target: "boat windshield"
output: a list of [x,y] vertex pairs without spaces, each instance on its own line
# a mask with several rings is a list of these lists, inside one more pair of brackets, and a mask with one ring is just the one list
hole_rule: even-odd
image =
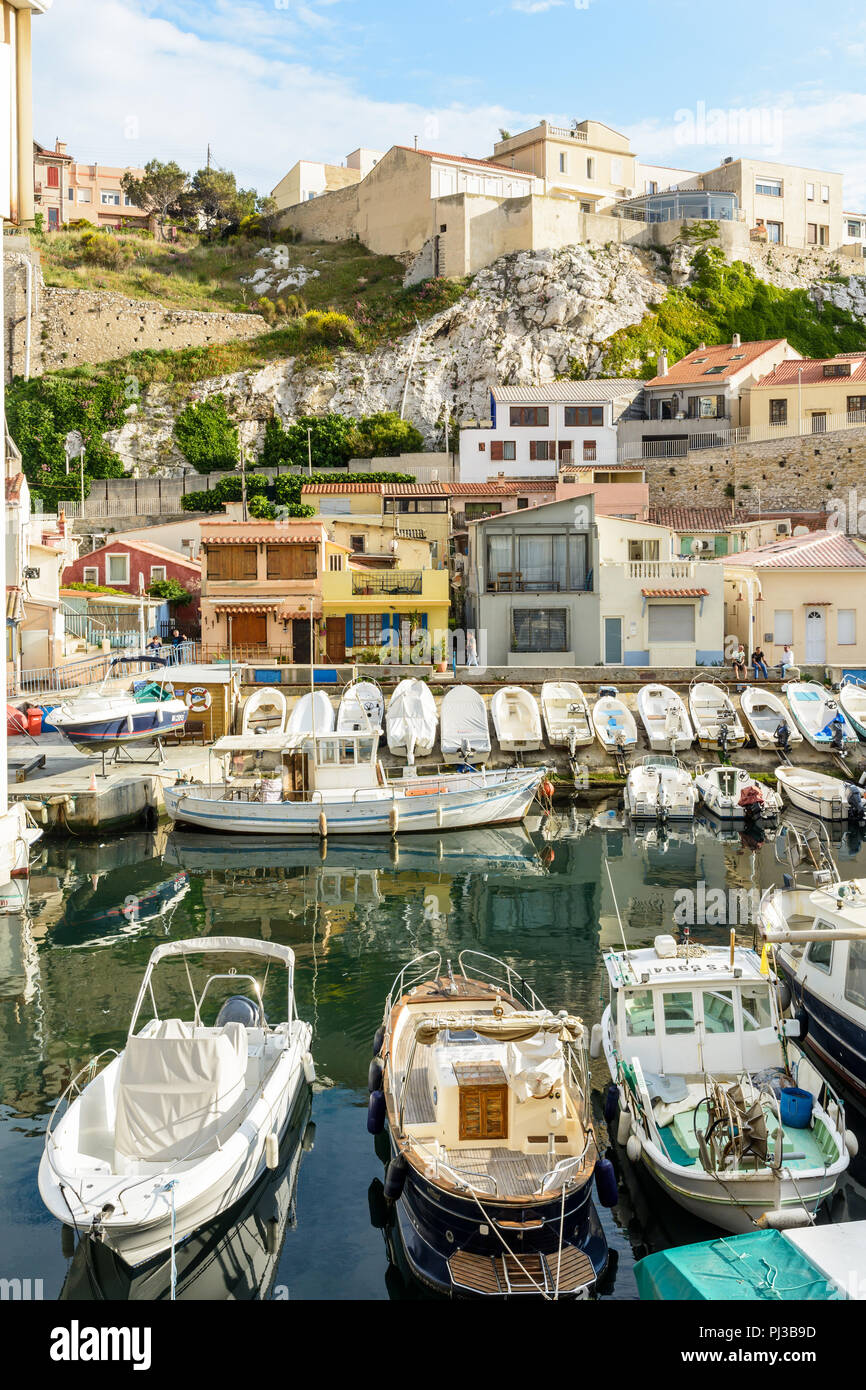
[[649,768],[670,768],[675,769],[680,767],[680,763],[677,758],[669,755],[652,755],[645,757],[642,761],[642,766]]

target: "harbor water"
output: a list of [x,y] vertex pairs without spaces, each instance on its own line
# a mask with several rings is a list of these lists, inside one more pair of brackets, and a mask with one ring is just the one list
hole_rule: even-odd
[[[504,959],[523,973],[549,1007],[577,1012],[591,1028],[607,1002],[602,950],[622,946],[619,916],[628,946],[648,945],[659,931],[690,932],[696,940],[727,943],[731,925],[748,945],[760,890],[783,878],[771,835],[745,835],[703,820],[667,831],[626,827],[615,810],[566,810],[519,828],[311,845],[261,844],[158,829],[95,841],[43,841],[37,849],[27,910],[0,920],[0,1280],[18,1280],[31,1298],[167,1298],[171,1284],[164,1264],[132,1275],[105,1250],[59,1226],[42,1205],[36,1184],[45,1126],[59,1094],[92,1054],[122,1045],[150,950],[163,940],[212,935],[260,936],[295,950],[297,1009],[311,1024],[318,1079],[310,1103],[299,1106],[284,1142],[282,1164],[225,1223],[179,1254],[177,1296],[186,1298],[367,1299],[425,1297],[405,1275],[379,1200],[385,1150],[366,1131],[367,1069],[386,994],[403,963],[419,952],[435,949],[457,969],[460,952],[471,949]],[[707,1238],[714,1233],[634,1176],[622,1159],[618,1206],[600,1213],[613,1257],[601,1297],[635,1299],[634,1260],[656,1248]],[[866,1218],[866,1159],[855,1159],[821,1221]],[[866,850],[858,832],[839,833],[833,847],[842,878],[866,874]],[[602,1100],[609,1079],[602,1059],[593,1063],[593,1102],[605,1148]],[[848,1121],[865,1147],[866,1123],[849,1099]]]

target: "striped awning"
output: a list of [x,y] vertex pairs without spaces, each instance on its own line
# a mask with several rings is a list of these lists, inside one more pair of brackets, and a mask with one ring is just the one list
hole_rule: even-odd
[[271,612],[283,601],[276,598],[272,600],[249,601],[247,600],[219,599],[210,600],[217,611],[229,613],[266,613]]
[[641,592],[643,597],[652,598],[695,598],[709,596],[709,591],[705,588],[642,588]]

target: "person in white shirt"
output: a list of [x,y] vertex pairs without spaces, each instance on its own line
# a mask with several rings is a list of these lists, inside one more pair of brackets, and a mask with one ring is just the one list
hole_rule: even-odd
[[795,666],[793,649],[789,644],[785,644],[782,655],[780,659],[780,666],[782,677],[784,678],[787,668]]
[[478,666],[477,649],[476,637],[474,631],[470,630],[466,636],[466,666]]

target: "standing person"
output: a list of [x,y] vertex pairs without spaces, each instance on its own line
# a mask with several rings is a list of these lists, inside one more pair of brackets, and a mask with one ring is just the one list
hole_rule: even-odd
[[468,630],[466,640],[466,666],[478,666],[477,651],[477,644],[474,630]]
[[766,680],[768,677],[768,670],[765,657],[762,648],[759,646],[754,649],[752,656],[752,665],[756,681],[761,675]]
[[175,649],[182,645],[184,640],[176,627],[172,633],[171,644]]
[[784,679],[787,669],[794,666],[794,653],[791,645],[785,643],[780,661],[780,666],[782,678]]
[[158,635],[154,634],[149,641],[147,645],[147,651],[157,654],[161,648],[162,643],[160,638]]

